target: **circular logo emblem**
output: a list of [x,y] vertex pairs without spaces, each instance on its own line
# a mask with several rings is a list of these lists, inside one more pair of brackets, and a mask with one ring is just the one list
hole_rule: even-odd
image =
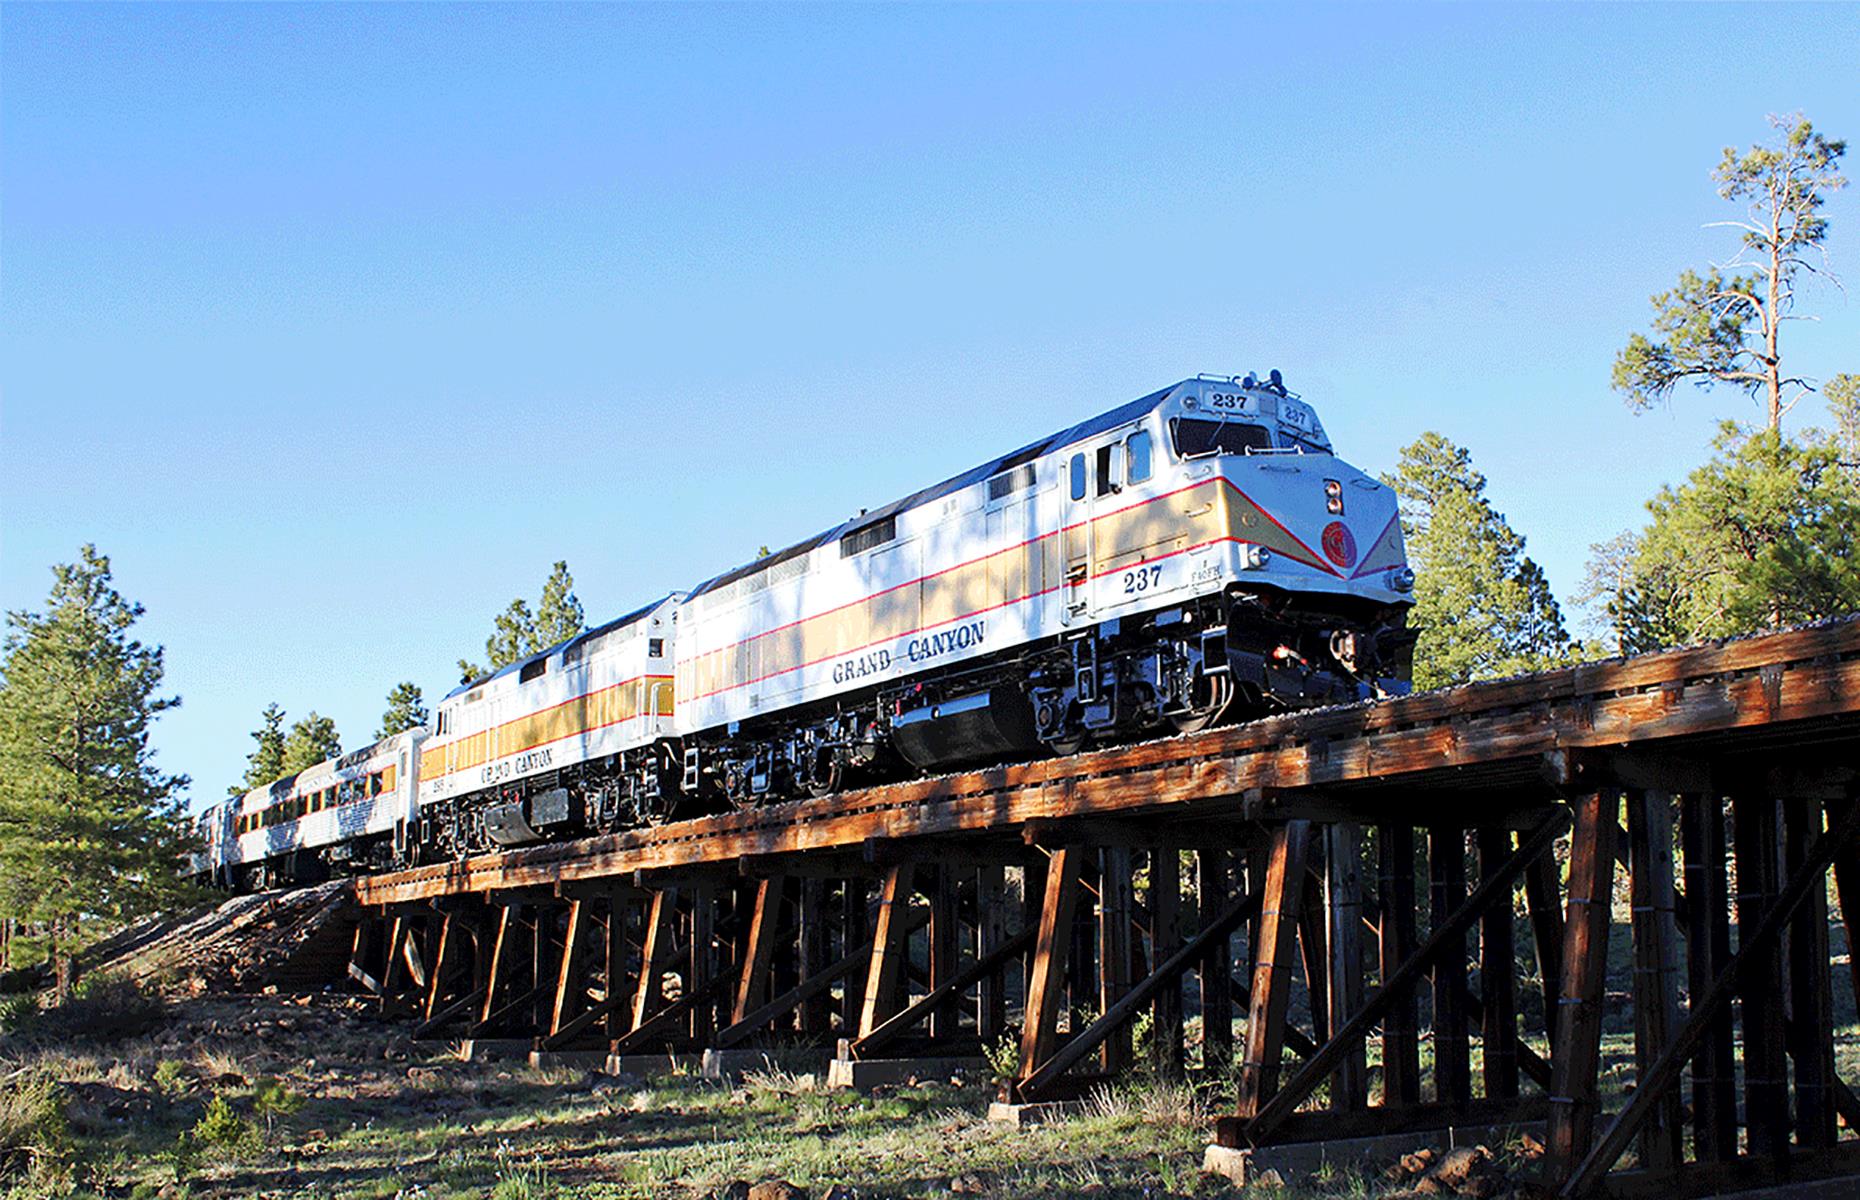
[[1339,567],[1347,569],[1355,564],[1357,557],[1357,549],[1354,537],[1348,528],[1341,522],[1333,521],[1324,530],[1322,536],[1322,547],[1327,557]]

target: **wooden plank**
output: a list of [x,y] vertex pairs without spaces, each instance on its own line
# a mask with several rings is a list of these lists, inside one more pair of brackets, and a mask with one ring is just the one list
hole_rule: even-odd
[[[1780,943],[1761,952],[1745,982],[1740,1008],[1747,1152],[1754,1155],[1779,1155],[1787,1151],[1791,1120],[1784,1033]],[[1735,909],[1740,945],[1749,941],[1751,932],[1774,902],[1780,851],[1778,822],[1781,813],[1774,797],[1757,780],[1743,779],[1734,784],[1731,796],[1733,846],[1737,886]]]
[[[1664,791],[1634,790],[1626,794],[1627,833],[1635,972],[1632,992],[1636,1026],[1635,1051],[1637,1070],[1642,1075],[1664,1051],[1679,1023],[1679,971],[1673,851],[1673,798]],[[1662,1099],[1641,1135],[1639,1163],[1650,1170],[1677,1166],[1681,1160],[1683,1137],[1680,1094],[1676,1088]]]
[[[839,934],[842,953],[850,953],[855,946],[871,944],[866,898],[867,884],[862,877],[848,877],[841,882]],[[854,978],[849,978],[842,988],[839,1016],[840,1029],[843,1037],[856,1037],[865,998],[865,989],[857,985]]]
[[869,1057],[910,1029],[948,996],[991,976],[997,975],[1035,942],[1036,930],[1028,929],[1008,938],[987,954],[973,962],[942,985],[883,1022],[870,1033],[850,1042],[849,1049],[853,1057]]
[[1242,1118],[1253,1118],[1277,1090],[1285,1041],[1286,1013],[1292,981],[1292,960],[1294,956],[1311,826],[1299,820],[1276,828],[1272,835],[1261,909],[1261,939],[1251,986],[1251,1002],[1237,1090],[1237,1111]]
[[[1225,1070],[1231,1062],[1233,1051],[1232,937],[1222,937],[1209,942],[1197,967],[1199,998],[1202,1016],[1202,1066],[1204,1070]],[[1197,853],[1199,927],[1204,931],[1214,924],[1219,914],[1233,902],[1232,855],[1228,850],[1203,849]]]
[[858,1028],[860,1037],[868,1035],[901,1006],[898,998],[908,947],[910,897],[913,891],[914,868],[908,861],[890,867],[882,883],[869,967],[863,991],[864,996]]
[[482,998],[482,989],[469,989],[435,1013],[425,1018],[411,1033],[412,1040],[423,1040],[429,1037],[457,1017],[475,1009]]
[[[856,945],[840,958],[771,1000],[766,1004],[746,1014],[742,1019],[719,1031],[714,1040],[717,1049],[727,1049],[746,1041],[762,1030],[778,1017],[795,1010],[815,996],[824,994],[834,983],[853,974],[869,962],[871,944]],[[931,918],[929,913],[913,913],[909,919],[910,929],[922,928]]]
[[1546,1141],[1546,1163],[1550,1179],[1561,1179],[1579,1162],[1592,1144],[1599,1107],[1598,1083],[1607,954],[1616,859],[1614,839],[1618,824],[1619,794],[1612,791],[1598,791],[1575,797],[1562,977],[1557,993],[1557,1033],[1553,1048],[1551,1102]]
[[1813,889],[1826,887],[1826,875],[1837,853],[1860,837],[1860,805],[1856,805],[1812,844],[1804,860],[1779,891],[1769,910],[1746,931],[1736,953],[1702,993],[1695,994],[1686,1020],[1675,1033],[1666,1051],[1646,1072],[1632,1097],[1564,1183],[1560,1194],[1570,1200],[1590,1194],[1652,1114],[1663,1094],[1677,1083],[1685,1064],[1709,1035],[1714,1021],[1746,987],[1746,977],[1764,969],[1792,915]]
[[[1361,1006],[1364,994],[1362,852],[1362,827],[1353,822],[1325,826],[1326,911],[1330,977],[1328,1030],[1340,1029]],[[1354,1111],[1368,1104],[1368,1076],[1365,1050],[1360,1043],[1343,1056],[1331,1083],[1332,1109],[1338,1111]]]
[[382,981],[368,970],[377,920],[366,916],[358,920],[353,936],[350,958],[346,970],[347,977],[359,984],[367,991],[378,995],[382,989]]
[[1567,824],[1567,815],[1560,809],[1553,812],[1503,865],[1482,881],[1460,909],[1389,975],[1356,1013],[1296,1073],[1252,1120],[1225,1119],[1217,1125],[1217,1140],[1225,1146],[1263,1145],[1323,1080],[1334,1072],[1339,1061],[1393,1010],[1398,999],[1410,995],[1457,933],[1460,938],[1496,903],[1508,900],[1511,887],[1532,860],[1546,852]]
[[[1328,1039],[1330,1027],[1329,970],[1323,877],[1318,865],[1310,865],[1305,873],[1302,882],[1303,892],[1298,921],[1298,941],[1313,1035],[1320,1042]],[[1308,857],[1322,858],[1322,841],[1314,835]]]
[[479,1017],[480,1025],[489,1021],[511,960],[511,934],[514,926],[520,935],[521,927],[517,915],[518,905],[499,907],[496,929],[487,977],[482,1011]]
[[[1172,847],[1150,851],[1150,893],[1149,897],[1150,937],[1149,970],[1176,953],[1182,944],[1180,852]],[[1180,1076],[1184,1062],[1184,1014],[1182,981],[1178,976],[1173,982],[1156,989],[1153,1004],[1152,1043],[1157,1069],[1169,1077]]]
[[[1096,1010],[1100,1013],[1110,1012],[1130,989],[1132,977],[1131,924],[1134,904],[1132,852],[1127,846],[1114,846],[1099,849],[1100,881],[1097,909],[1097,931],[1100,970]],[[1120,1026],[1101,1045],[1100,1065],[1107,1073],[1120,1070],[1129,1065],[1132,1047],[1127,1029]]]
[[[930,897],[927,948],[928,985],[931,991],[936,991],[949,979],[959,973],[960,926],[957,912],[958,888],[957,869],[940,863],[929,875]],[[956,1035],[959,1025],[956,994],[945,993],[944,998],[929,1016],[928,1033],[934,1039],[946,1039]]]
[[[663,980],[674,955],[675,923],[680,893],[675,886],[655,890],[647,908],[639,970],[632,992],[629,1031],[639,1029],[664,1002]],[[695,984],[691,977],[683,981],[687,988]]]
[[[1449,944],[1433,975],[1434,1099],[1461,1105],[1472,1099],[1466,968],[1467,954],[1465,938]],[[1431,919],[1436,928],[1464,903],[1467,894],[1464,829],[1433,827],[1428,832]]]
[[783,876],[769,876],[756,881],[753,900],[745,931],[746,937],[731,1018],[731,1024],[739,1024],[751,1009],[765,1002],[769,991],[770,971],[775,945],[784,881]]
[[447,912],[442,918],[422,1012],[423,1019],[430,1021],[438,1009],[449,959],[453,952],[454,927],[455,915]]
[[[1696,1005],[1731,959],[1724,812],[1715,792],[1681,796],[1681,836],[1688,905],[1687,922],[1687,958],[1689,1011],[1696,1012]],[[1693,1156],[1701,1162],[1724,1161],[1737,1156],[1738,1127],[1736,1106],[1733,1028],[1729,1011],[1713,1020],[1693,1062]]]
[[[1860,849],[1847,847],[1836,857],[1833,867],[1837,904],[1839,908],[1849,969],[1850,995],[1860,1009]],[[1831,797],[1826,803],[1829,822],[1838,821],[1848,806],[1860,801],[1850,798]]]
[[[1826,888],[1810,890],[1787,929],[1788,1022],[1786,1029],[1788,1052],[1793,1065],[1797,1139],[1804,1148],[1820,1148],[1833,1145],[1837,1136],[1833,1023]],[[1822,832],[1821,807],[1813,798],[1799,794],[1783,795],[1784,871],[1791,876],[1803,867],[1814,838]]]
[[566,1020],[573,1016],[571,1005],[578,1005],[584,997],[586,970],[586,902],[578,899],[569,903],[548,1032],[553,1034],[559,1031]]
[[[798,951],[802,981],[816,978],[837,960],[830,958],[826,900],[827,880],[808,876],[800,881]],[[797,1010],[797,1030],[804,1036],[825,1037],[831,1030],[829,1011],[831,998],[828,990],[823,988],[807,997]]]
[[[715,1026],[715,1004],[710,1000],[722,992],[709,986],[724,975],[717,962],[715,931],[717,892],[713,884],[700,881],[680,889],[690,895],[687,919],[689,934],[686,943],[685,977],[682,981],[685,994],[703,993],[707,1000],[686,1006],[688,1035],[694,1044],[706,1045]],[[643,1023],[634,1027],[633,1034],[645,1027]]]
[[633,991],[627,967],[629,941],[627,932],[637,888],[613,888],[606,893],[607,917],[604,928],[605,935],[604,968],[605,1032],[609,1040],[622,1034],[631,1026]]
[[1019,1083],[1017,1091],[1023,1100],[1033,1100],[1047,1093],[1071,1067],[1084,1059],[1117,1029],[1134,1019],[1160,989],[1176,984],[1210,943],[1229,936],[1244,919],[1261,908],[1262,894],[1256,892],[1235,903],[1199,931],[1196,936],[1134,986],[1121,999]]
[[1543,994],[1547,998],[1543,1008],[1543,1032],[1546,1042],[1554,1049],[1556,1034],[1555,1007],[1547,999],[1554,995],[1562,977],[1563,913],[1558,899],[1560,890],[1557,864],[1552,857],[1544,857],[1533,863],[1524,880],[1527,908]]
[[1082,860],[1087,851],[1081,846],[1066,846],[1052,851],[1047,866],[1032,966],[1029,973],[1021,1042],[1018,1081],[1023,1082],[1034,1075],[1045,1060],[1052,1056],[1067,957],[1070,951]]
[[[1519,1073],[1514,912],[1508,896],[1506,902],[1495,904],[1480,922],[1480,1016],[1484,1094],[1488,1099],[1507,1099],[1519,1095]],[[1481,829],[1476,836],[1480,879],[1490,876],[1512,851],[1513,834],[1503,829]]]
[[[1409,958],[1415,942],[1416,901],[1414,876],[1415,852],[1413,827],[1405,825],[1383,825],[1378,828],[1378,945],[1383,992],[1388,991],[1388,981]],[[1411,1104],[1420,1101],[1420,1077],[1414,997],[1404,992],[1391,995],[1387,1017],[1382,1024],[1382,1105]]]
[[[998,864],[978,868],[977,917],[973,960],[978,964],[992,960],[1008,940],[1006,918],[1005,869]],[[981,973],[974,981],[977,989],[975,1022],[978,1035],[984,1045],[992,1046],[1006,1028],[1007,994],[1003,973],[997,970]]]

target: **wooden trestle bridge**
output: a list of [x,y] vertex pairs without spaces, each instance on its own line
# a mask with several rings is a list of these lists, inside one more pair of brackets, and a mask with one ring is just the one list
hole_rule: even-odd
[[[1837,971],[1830,946],[1830,872],[1849,943],[1860,920],[1860,618],[1376,703],[1293,714],[1177,738],[855,792],[361,879],[350,974],[433,1037],[532,1038],[536,1050],[600,1049],[619,1056],[813,1042],[847,1059],[968,1056],[1017,1036],[1020,1066],[1003,1090],[1018,1103],[1065,1098],[1151,1054],[1163,1070],[1231,1070],[1231,1107],[1212,1133],[1219,1146],[1253,1147],[1457,1126],[1544,1122],[1547,1182],[1569,1196],[1648,1189],[1676,1196],[1766,1180],[1860,1173],[1860,1100],[1835,1073],[1835,998],[1860,989],[1860,959]],[[1607,1112],[1601,1085],[1605,1026],[1632,1033],[1633,1087]],[[1606,986],[1613,912],[1626,912],[1633,979]]]

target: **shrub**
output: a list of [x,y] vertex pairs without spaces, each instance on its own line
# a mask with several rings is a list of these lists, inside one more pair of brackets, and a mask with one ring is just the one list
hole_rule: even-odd
[[186,1092],[191,1082],[186,1064],[178,1060],[164,1059],[158,1063],[152,1074],[152,1082],[158,1091],[169,1098],[176,1098]]
[[265,1124],[265,1139],[270,1142],[276,1122],[297,1112],[304,1106],[305,1097],[289,1090],[277,1078],[267,1078],[259,1083],[254,1098],[254,1111]]
[[21,1033],[54,1041],[114,1042],[155,1032],[168,1018],[165,1001],[133,980],[113,976],[90,976],[82,980],[65,1003],[38,1012],[22,1024]]
[[0,1033],[10,1032],[26,1024],[38,1010],[37,999],[32,993],[19,993],[15,994],[0,995]]
[[255,1148],[258,1141],[257,1131],[252,1122],[236,1113],[224,1095],[217,1093],[208,1104],[202,1116],[193,1128],[182,1135],[184,1139],[191,1138],[194,1145],[199,1151],[213,1151],[229,1158],[237,1157]]
[[42,1173],[61,1162],[69,1150],[69,1134],[62,1091],[56,1082],[48,1078],[30,1077],[0,1085],[0,1181],[19,1175]]
[[1015,1078],[1020,1068],[1020,1037],[1017,1031],[1008,1030],[992,1045],[984,1045],[984,1056],[995,1080],[1005,1082]]

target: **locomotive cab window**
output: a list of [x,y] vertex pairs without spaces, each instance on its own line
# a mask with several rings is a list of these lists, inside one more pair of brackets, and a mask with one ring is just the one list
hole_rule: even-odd
[[1070,461],[1070,493],[1072,501],[1084,500],[1087,490],[1087,467],[1084,453],[1078,453],[1073,455]]
[[1151,478],[1152,438],[1148,431],[1140,430],[1130,435],[1126,442],[1126,479],[1132,484],[1143,482]]
[[1273,448],[1272,436],[1266,428],[1258,425],[1177,417],[1170,422],[1177,455],[1183,458],[1193,458],[1212,454],[1237,455],[1269,451]]
[[1117,470],[1117,443],[1099,447],[1096,453],[1097,495],[1103,496],[1121,491]]

